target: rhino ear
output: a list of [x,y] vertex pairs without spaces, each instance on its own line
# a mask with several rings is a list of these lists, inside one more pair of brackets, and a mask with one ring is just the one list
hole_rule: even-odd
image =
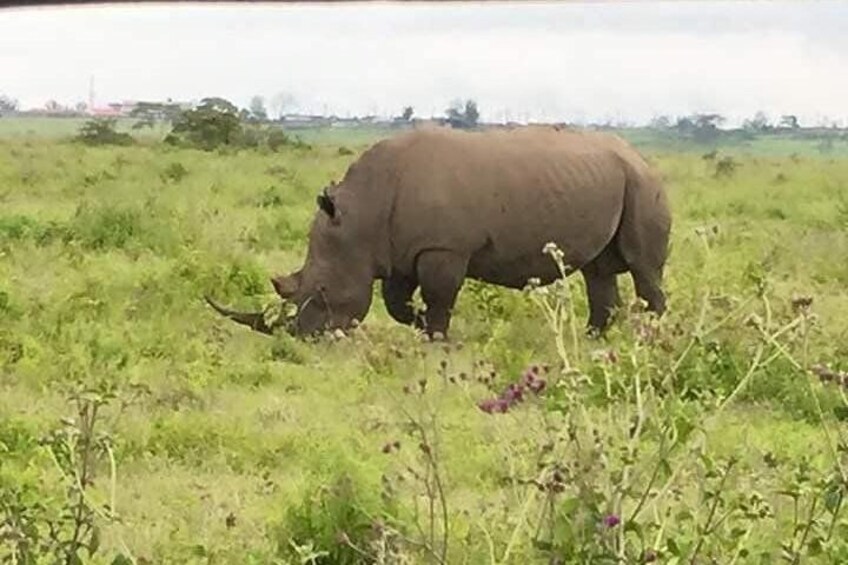
[[301,281],[301,271],[297,271],[287,276],[278,276],[271,278],[271,282],[279,296],[284,299],[292,298],[299,288]]
[[318,206],[331,218],[336,218],[336,206],[334,201],[332,197],[327,193],[326,187],[316,198]]

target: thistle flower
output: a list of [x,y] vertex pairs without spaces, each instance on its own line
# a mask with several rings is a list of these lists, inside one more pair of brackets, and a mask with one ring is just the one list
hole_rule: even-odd
[[609,514],[604,518],[603,523],[605,527],[609,528],[613,528],[620,524],[620,517],[614,514]]
[[527,386],[531,391],[537,395],[544,391],[546,387],[546,381],[543,379],[537,379]]
[[495,405],[497,401],[494,399],[486,399],[478,403],[478,408],[484,412],[490,414],[494,412]]

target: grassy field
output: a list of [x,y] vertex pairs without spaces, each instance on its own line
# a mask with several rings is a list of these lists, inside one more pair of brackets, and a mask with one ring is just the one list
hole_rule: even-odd
[[[641,147],[665,177],[676,218],[666,282],[670,311],[659,322],[628,306],[604,341],[582,337],[587,304],[579,278],[524,294],[468,282],[461,295],[449,344],[431,344],[390,320],[378,299],[363,326],[350,336],[307,342],[259,336],[214,315],[201,299],[205,292],[246,309],[274,303],[268,275],[300,266],[317,191],[342,175],[369,137],[334,139],[325,134],[313,147],[207,153],[149,143],[134,147],[92,148],[38,133],[0,137],[0,559],[42,563],[84,542],[83,563],[834,563],[848,561],[846,396],[848,361],[848,159],[841,153],[822,155],[813,143],[761,154],[728,147],[710,161],[699,152]],[[528,375],[522,398],[504,413],[487,413],[477,405]],[[738,167],[716,176],[717,162],[730,155]],[[625,298],[632,302],[632,284],[623,278]]]

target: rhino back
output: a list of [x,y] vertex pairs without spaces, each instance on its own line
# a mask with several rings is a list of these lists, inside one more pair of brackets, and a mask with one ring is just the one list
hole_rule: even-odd
[[626,179],[620,156],[603,137],[541,129],[528,128],[512,132],[472,133],[444,131],[410,134],[397,142],[392,159],[394,164],[395,193],[389,228],[393,268],[410,273],[416,256],[423,250],[437,248],[454,250],[470,257],[469,276],[509,286],[522,286],[530,275],[548,279],[555,275],[553,263],[541,253],[546,242],[553,241],[566,251],[566,260],[577,267],[596,256],[614,235],[621,215]]

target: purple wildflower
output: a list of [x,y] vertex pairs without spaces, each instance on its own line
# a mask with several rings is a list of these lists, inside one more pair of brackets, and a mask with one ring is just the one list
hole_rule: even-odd
[[495,411],[502,413],[506,413],[509,408],[509,403],[505,400],[501,398],[495,401]]
[[608,528],[613,528],[620,524],[620,518],[614,514],[610,514],[605,517],[603,521],[604,525]]
[[518,385],[511,383],[501,396],[501,398],[510,404],[514,404],[523,401],[523,393],[524,389],[523,385]]
[[478,408],[484,412],[490,414],[494,412],[496,401],[495,399],[486,399],[478,403]]
[[543,392],[546,387],[546,383],[545,379],[535,379],[532,383],[528,384],[528,388],[534,393],[538,395]]

